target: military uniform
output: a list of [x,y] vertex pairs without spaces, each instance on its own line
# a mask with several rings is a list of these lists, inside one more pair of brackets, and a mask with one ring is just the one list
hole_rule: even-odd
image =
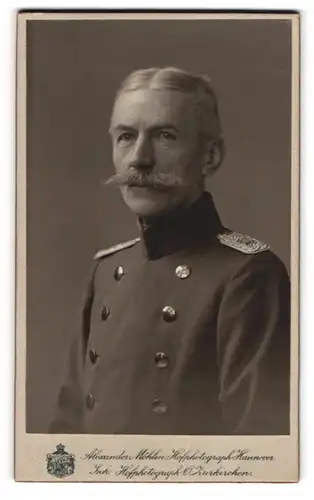
[[289,434],[290,286],[287,273],[281,261],[262,243],[255,239],[224,229],[209,193],[205,193],[191,208],[178,210],[151,226],[141,226],[141,237],[97,253],[95,267],[84,305],[81,331],[74,337],[67,368],[67,375],[60,391],[57,412],[49,431],[62,433],[137,434]]

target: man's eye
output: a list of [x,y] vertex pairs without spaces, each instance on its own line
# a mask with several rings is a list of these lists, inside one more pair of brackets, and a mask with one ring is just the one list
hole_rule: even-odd
[[165,131],[159,131],[157,134],[157,136],[158,138],[163,140],[170,141],[176,140],[176,136],[173,134],[169,132]]
[[121,134],[118,137],[117,142],[128,142],[132,140],[133,138],[133,134],[126,132]]

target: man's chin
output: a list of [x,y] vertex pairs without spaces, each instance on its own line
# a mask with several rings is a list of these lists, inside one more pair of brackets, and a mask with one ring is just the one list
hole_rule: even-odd
[[121,190],[123,198],[126,204],[130,209],[134,213],[138,216],[143,217],[156,216],[166,211],[171,207],[175,193],[170,194],[168,190],[161,190],[150,187],[127,186],[123,186]]

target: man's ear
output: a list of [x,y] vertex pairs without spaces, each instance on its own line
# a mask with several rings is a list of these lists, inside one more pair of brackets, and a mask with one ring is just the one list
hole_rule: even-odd
[[213,175],[217,171],[221,164],[225,156],[225,145],[223,140],[224,139],[220,138],[213,141],[209,141],[206,146],[205,161],[203,169],[203,175],[207,177]]

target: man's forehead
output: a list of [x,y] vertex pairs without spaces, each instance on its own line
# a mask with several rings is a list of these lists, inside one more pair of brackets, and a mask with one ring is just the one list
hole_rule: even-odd
[[119,124],[123,124],[125,120],[135,122],[138,120],[144,120],[150,122],[163,122],[171,124],[175,126],[182,120],[188,119],[194,111],[194,101],[191,95],[175,90],[162,89],[158,90],[152,89],[139,89],[134,91],[127,91],[122,93],[116,101],[113,111],[111,123],[111,128],[115,128]]

